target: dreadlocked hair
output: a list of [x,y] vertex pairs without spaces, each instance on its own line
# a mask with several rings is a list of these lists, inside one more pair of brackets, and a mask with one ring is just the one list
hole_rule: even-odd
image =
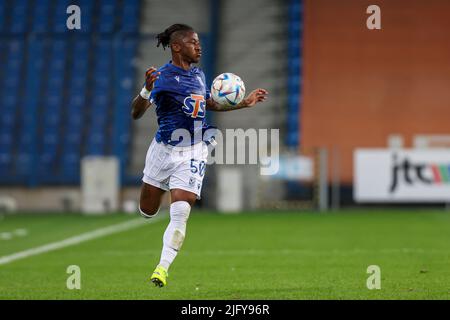
[[158,47],[161,45],[165,51],[165,47],[169,47],[170,42],[172,34],[179,31],[184,31],[182,32],[189,31],[193,31],[193,28],[187,25],[183,24],[174,24],[164,30],[164,32],[158,34],[156,37],[158,41],[157,46]]

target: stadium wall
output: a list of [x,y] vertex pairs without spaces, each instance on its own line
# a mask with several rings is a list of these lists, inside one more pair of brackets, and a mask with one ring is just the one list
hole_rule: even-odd
[[303,102],[300,117],[301,148],[320,147],[338,150],[340,157],[340,177],[343,184],[352,184],[353,152],[357,147],[386,147],[388,136],[392,134],[403,135],[406,147],[411,147],[414,134],[449,134],[450,104],[450,65],[448,61],[450,54],[450,21],[448,17],[450,2],[443,0],[419,1],[381,0],[376,3],[381,9],[381,30],[369,30],[366,26],[367,15],[366,10],[374,1],[350,0],[346,1],[322,0],[305,0],[304,27]]
[[[36,212],[79,213],[82,208],[82,200],[83,202],[82,192],[79,187],[73,186],[46,187],[34,188],[16,187],[0,188],[0,213],[17,211],[22,212]],[[119,193],[119,210],[135,214],[138,212],[137,205],[139,199],[140,187],[122,187]],[[162,208],[165,209],[169,207],[169,198],[167,193],[163,198]]]

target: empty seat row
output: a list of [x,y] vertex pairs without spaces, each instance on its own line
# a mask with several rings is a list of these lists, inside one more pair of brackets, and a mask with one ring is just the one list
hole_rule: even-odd
[[63,0],[18,0],[12,1],[0,0],[0,33],[17,34],[22,34],[30,32],[35,33],[52,33],[50,32],[62,33],[71,31],[67,28],[67,20],[72,21],[71,14],[77,13],[68,7],[75,4],[80,10],[80,32],[85,33],[93,32],[106,33],[120,32],[127,33],[138,33],[139,12],[140,0],[102,0],[97,1],[87,0],[77,0],[73,1]]

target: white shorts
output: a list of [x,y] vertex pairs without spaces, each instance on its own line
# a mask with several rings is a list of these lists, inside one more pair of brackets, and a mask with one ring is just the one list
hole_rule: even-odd
[[206,144],[202,142],[196,144],[192,146],[184,147],[176,147],[159,143],[154,139],[150,145],[146,156],[145,169],[144,167],[142,181],[146,183],[167,191],[174,189],[182,189],[196,194],[198,199],[200,198],[203,180],[205,174],[208,151]]

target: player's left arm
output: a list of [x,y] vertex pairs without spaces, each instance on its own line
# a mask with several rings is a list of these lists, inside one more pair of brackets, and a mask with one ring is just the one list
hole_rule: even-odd
[[231,111],[255,106],[257,103],[265,101],[267,99],[268,91],[261,88],[259,88],[254,90],[245,98],[238,104],[234,106],[225,106],[221,105],[216,102],[210,97],[206,102],[206,110],[215,111]]

